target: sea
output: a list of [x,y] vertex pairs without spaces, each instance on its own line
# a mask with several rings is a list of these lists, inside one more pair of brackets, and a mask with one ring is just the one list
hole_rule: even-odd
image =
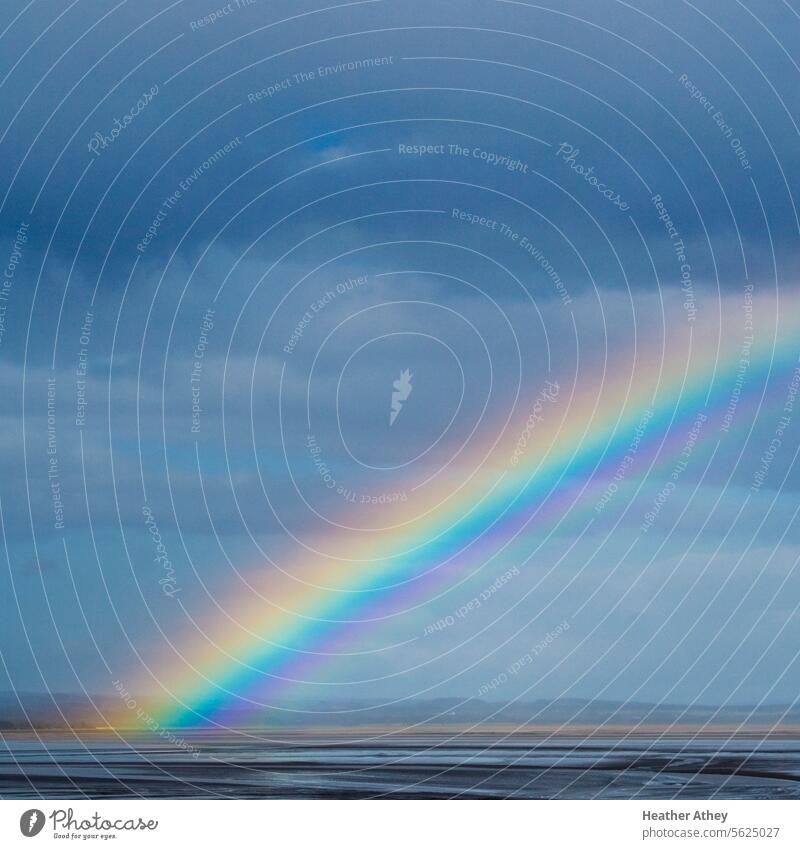
[[381,798],[416,799],[800,799],[800,738],[747,739],[727,736],[570,737],[541,734],[470,733],[400,734],[371,731],[344,735],[296,733],[271,738],[262,732],[176,732],[169,735],[99,733],[9,732],[0,737],[0,799],[222,798],[227,799],[278,798],[352,799]]

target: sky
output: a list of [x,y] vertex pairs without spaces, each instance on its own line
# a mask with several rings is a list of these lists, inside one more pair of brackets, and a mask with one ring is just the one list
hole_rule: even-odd
[[[319,710],[356,701],[390,704],[425,698],[512,700],[574,698],[697,704],[792,704],[798,696],[797,451],[798,164],[800,10],[794,2],[458,2],[132,2],[9,2],[0,37],[0,204],[0,464],[0,690],[21,694],[72,693],[113,700],[122,685],[159,717],[229,720],[235,711]],[[509,524],[503,512],[518,496],[527,513]]]

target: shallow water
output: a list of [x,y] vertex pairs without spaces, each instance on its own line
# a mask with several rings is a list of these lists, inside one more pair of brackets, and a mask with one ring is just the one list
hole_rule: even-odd
[[386,735],[356,742],[333,736],[294,734],[274,741],[231,735],[186,732],[178,746],[146,736],[41,736],[7,735],[0,743],[0,797],[5,798],[311,798],[521,798],[544,799],[634,798],[663,799],[800,798],[800,740],[780,740],[572,738],[523,735]]

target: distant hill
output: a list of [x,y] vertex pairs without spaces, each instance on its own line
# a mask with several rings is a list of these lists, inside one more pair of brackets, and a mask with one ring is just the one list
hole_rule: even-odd
[[[641,724],[652,726],[740,725],[764,727],[800,727],[800,707],[777,705],[755,707],[747,705],[717,707],[709,705],[694,706],[572,699],[542,700],[507,704],[476,699],[430,699],[387,704],[364,700],[340,700],[321,703],[285,703],[282,710],[268,710],[259,716],[250,711],[226,714],[227,725],[293,728],[315,727],[320,728],[354,727],[361,725],[405,726],[410,725],[470,725],[474,723],[540,726],[635,726]],[[0,730],[27,728],[92,728],[107,724],[119,727],[136,726],[135,718],[116,698],[90,697],[62,693],[46,694],[25,692],[17,694],[0,693]]]

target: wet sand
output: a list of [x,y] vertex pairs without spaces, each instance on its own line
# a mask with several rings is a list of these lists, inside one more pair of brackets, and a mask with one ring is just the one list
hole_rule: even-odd
[[253,730],[232,734],[183,731],[179,746],[155,736],[126,732],[38,733],[5,733],[0,744],[0,798],[21,798],[391,798],[672,799],[800,798],[800,737],[792,730],[765,738],[755,735],[731,737],[731,729],[717,728],[698,737],[686,729],[625,733],[555,733],[548,729],[512,733],[498,728],[469,733],[451,728],[409,734],[400,729],[370,729],[270,734]]

